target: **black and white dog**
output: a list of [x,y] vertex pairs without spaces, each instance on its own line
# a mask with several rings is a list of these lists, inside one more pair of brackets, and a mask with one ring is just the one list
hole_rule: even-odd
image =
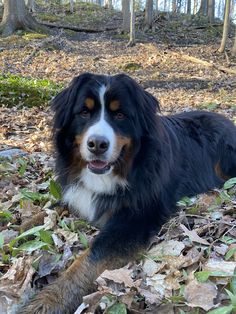
[[159,108],[158,101],[131,78],[124,74],[112,76],[97,75],[86,73],[74,79],[68,88],[62,91],[53,101],[53,107],[55,111],[54,130],[55,145],[57,156],[56,170],[63,189],[63,200],[73,212],[101,227],[101,231],[88,251],[76,260],[68,270],[53,284],[44,289],[24,308],[23,313],[73,313],[85,294],[89,293],[93,288],[92,283],[104,269],[118,267],[124,264],[146,248],[151,237],[176,210],[176,203],[182,196],[190,196],[221,187],[225,180],[236,175],[236,126],[222,115],[200,111],[196,111],[168,116],[157,115]]

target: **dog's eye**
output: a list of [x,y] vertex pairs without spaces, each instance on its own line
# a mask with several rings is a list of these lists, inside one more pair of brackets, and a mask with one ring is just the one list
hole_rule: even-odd
[[115,117],[116,120],[124,120],[125,118],[125,114],[124,114],[121,112],[117,112],[114,117]]
[[79,114],[82,118],[89,119],[90,117],[90,111],[87,109],[83,109]]

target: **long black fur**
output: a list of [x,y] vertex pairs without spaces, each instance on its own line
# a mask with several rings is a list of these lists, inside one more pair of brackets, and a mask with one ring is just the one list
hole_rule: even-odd
[[[115,195],[97,195],[97,214],[95,218],[99,219],[101,215],[112,207],[115,208],[114,214],[106,223],[92,245],[91,260],[98,260],[106,259],[110,257],[128,259],[147,246],[151,237],[176,210],[176,202],[184,196],[190,196],[208,191],[210,189],[221,187],[227,177],[236,177],[236,127],[231,121],[219,114],[201,111],[196,111],[168,116],[162,116],[155,113],[160,109],[157,100],[127,75],[103,76],[86,73],[74,79],[69,87],[60,93],[54,100],[55,119],[54,130],[57,155],[57,171],[60,183],[64,189],[70,184],[67,173],[70,167],[72,158],[74,137],[84,126],[76,120],[75,116],[87,92],[103,83],[109,84],[109,88],[106,96],[107,100],[118,99],[125,104],[126,113],[129,118],[125,125],[113,126],[118,128],[120,132],[131,137],[134,144],[134,152],[132,166],[127,177],[129,185],[125,191],[119,189]],[[222,177],[216,171],[216,164],[221,171]]]

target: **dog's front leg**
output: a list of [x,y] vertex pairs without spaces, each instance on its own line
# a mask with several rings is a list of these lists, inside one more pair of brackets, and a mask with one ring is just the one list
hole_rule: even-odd
[[94,282],[99,275],[106,269],[111,269],[118,268],[126,264],[129,260],[134,258],[138,253],[146,247],[153,231],[153,221],[150,223],[146,218],[128,217],[125,211],[125,214],[115,216],[107,223],[95,240],[90,250],[87,250],[82,256],[78,257],[75,261],[60,278],[37,294],[30,302],[21,309],[19,313],[24,314],[68,314],[73,313],[82,301],[83,296],[93,291],[94,287]]

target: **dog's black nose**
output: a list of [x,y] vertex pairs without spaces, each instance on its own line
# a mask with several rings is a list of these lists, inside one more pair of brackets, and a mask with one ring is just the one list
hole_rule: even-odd
[[90,136],[87,142],[87,146],[89,151],[97,155],[105,153],[108,150],[109,146],[109,142],[107,138],[103,136]]

